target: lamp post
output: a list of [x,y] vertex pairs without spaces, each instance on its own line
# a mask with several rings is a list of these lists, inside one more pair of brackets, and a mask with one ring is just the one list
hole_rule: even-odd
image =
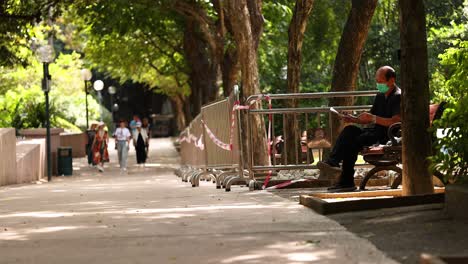
[[86,107],[86,129],[89,129],[89,123],[88,104],[88,98],[89,90],[88,92],[87,82],[91,80],[92,76],[92,74],[90,70],[88,69],[82,69],[81,72],[82,78],[84,82],[85,86],[84,85],[85,91],[85,95],[86,95],[85,99]]
[[53,61],[55,57],[55,53],[53,47],[50,45],[45,45],[38,48],[37,52],[40,62],[43,63],[43,70],[42,89],[44,93],[45,97],[46,127],[46,140],[47,162],[47,171],[48,181],[51,181],[51,149],[50,128],[50,124],[49,101],[49,94],[51,83],[51,76],[49,73],[49,63]]
[[104,84],[102,80],[96,80],[93,85],[93,88],[98,92],[98,96],[100,104],[100,121],[102,121],[102,100],[101,91],[103,90],[104,86]]
[[110,106],[112,121],[112,127],[113,125],[112,129],[114,129],[114,123],[115,125],[114,118],[114,112],[113,101],[113,97],[116,92],[116,87],[112,86],[109,86],[108,88],[108,92],[110,96]]

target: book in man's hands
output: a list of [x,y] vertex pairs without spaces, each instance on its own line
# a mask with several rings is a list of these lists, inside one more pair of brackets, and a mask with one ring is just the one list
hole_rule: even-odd
[[333,113],[337,114],[341,119],[342,117],[342,119],[346,117],[352,119],[359,119],[355,116],[350,114],[338,112],[335,108],[331,107],[330,106],[330,111]]

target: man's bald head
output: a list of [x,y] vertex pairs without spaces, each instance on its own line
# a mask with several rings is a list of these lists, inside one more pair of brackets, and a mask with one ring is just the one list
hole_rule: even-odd
[[381,66],[377,71],[375,77],[377,84],[377,89],[381,92],[386,94],[386,95],[390,94],[393,90],[395,86],[396,76],[395,70],[392,67],[388,66]]
[[[390,81],[391,78],[395,79],[396,78],[396,74],[394,69],[392,67],[388,66],[383,66],[379,68],[376,73],[376,81],[380,83],[386,82]],[[393,82],[395,81],[394,79]]]

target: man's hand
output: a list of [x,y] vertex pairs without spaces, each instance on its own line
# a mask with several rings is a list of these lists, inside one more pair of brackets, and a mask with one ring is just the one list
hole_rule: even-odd
[[363,113],[362,113],[357,117],[359,121],[359,123],[364,124],[369,124],[374,123],[375,119],[375,116],[369,113],[365,112]]
[[356,117],[352,115],[343,115],[342,118],[345,122],[350,123],[359,123],[359,119]]

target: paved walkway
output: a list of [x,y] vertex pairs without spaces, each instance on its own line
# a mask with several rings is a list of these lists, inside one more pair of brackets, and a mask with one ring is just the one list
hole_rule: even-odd
[[152,149],[147,168],[135,167],[135,153],[131,149],[129,158],[131,167],[128,175],[120,175],[115,163],[115,151],[111,151],[112,162],[101,175],[95,169],[86,167],[83,159],[75,161],[75,176],[54,178],[52,183],[6,187],[0,188],[0,263],[159,263],[377,263],[394,263],[365,239],[359,238],[329,218],[317,214],[293,201],[262,191],[250,192],[245,188],[235,186],[230,194],[216,189],[212,183],[201,182],[200,188],[192,188],[189,184],[181,182],[173,173],[173,168],[178,167],[178,156],[169,139],[158,139],[151,142]]

